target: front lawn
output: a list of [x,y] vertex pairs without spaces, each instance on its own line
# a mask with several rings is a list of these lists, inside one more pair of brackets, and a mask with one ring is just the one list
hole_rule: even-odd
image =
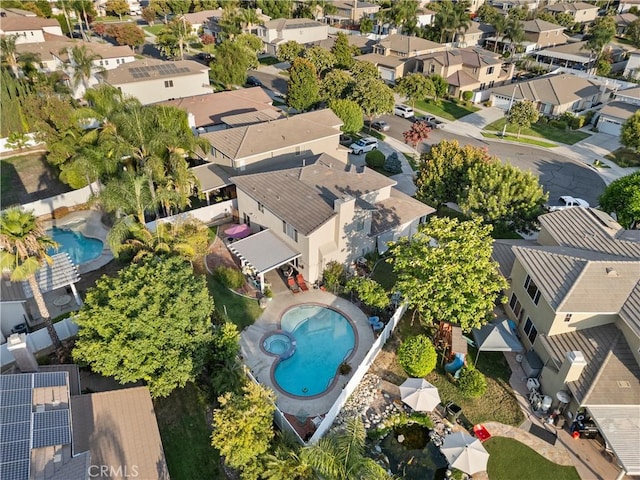
[[618,149],[611,153],[605,156],[605,158],[612,161],[621,167],[640,167],[640,155],[632,150],[623,147]]
[[552,479],[557,480],[579,480],[580,478],[575,467],[558,465],[548,460],[527,446],[511,438],[499,437],[493,437],[482,444],[490,454],[487,469],[488,476],[493,480],[509,480],[513,479],[526,480]]
[[[559,129],[546,124],[537,123],[528,128],[522,128],[520,132],[522,135],[542,138],[554,142],[572,145],[589,137],[590,134],[580,131]],[[486,126],[483,130],[491,132],[501,132],[506,122],[506,118],[501,118]],[[517,134],[519,129],[516,126],[508,125],[506,130],[508,133]]]
[[262,310],[259,305],[257,300],[248,298],[235,294],[219,282],[210,276],[207,279],[209,291],[214,300],[216,310],[221,314],[226,314],[230,321],[237,325],[239,330],[243,330],[246,327],[252,325],[257,318],[262,314]]
[[168,397],[156,399],[154,405],[166,460],[171,478],[175,480],[181,480],[223,478],[220,467],[219,453],[211,445],[211,431],[209,425],[211,421],[206,396],[194,383],[189,383],[184,388],[175,390]]
[[143,27],[144,31],[151,34],[152,35],[157,36],[160,31],[165,28],[165,24],[155,24],[157,25]]
[[519,138],[515,135],[505,135],[504,137],[501,135],[483,132],[482,131],[482,136],[486,138],[492,138],[501,139],[509,141],[527,144],[535,145],[547,148],[552,148],[557,147],[557,145],[542,141],[526,137],[521,137]]
[[480,110],[480,108],[472,106],[465,106],[445,100],[441,100],[437,102],[430,100],[425,101],[416,101],[415,105],[415,109],[423,112],[427,112],[433,115],[449,120],[453,121]]
[[263,65],[273,65],[281,62],[280,61],[275,57],[269,56],[265,56],[258,59],[260,64]]
[[363,137],[369,136],[374,137],[381,141],[385,140],[386,136],[378,131],[372,128],[365,127],[361,130],[360,135],[361,133]]

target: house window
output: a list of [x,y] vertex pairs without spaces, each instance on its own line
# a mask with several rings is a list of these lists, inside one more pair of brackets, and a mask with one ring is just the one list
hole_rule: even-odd
[[109,65],[109,61],[107,60],[105,60],[104,63],[105,65]]
[[572,315],[571,313],[567,314],[565,316],[564,322],[568,322],[567,323],[571,321]]
[[284,221],[283,222],[283,232],[288,236],[294,240],[296,242],[298,242],[298,233],[296,229],[292,226]]
[[257,207],[259,212],[262,213],[264,213],[264,205],[262,203],[258,202],[258,207]]
[[494,68],[495,67],[491,66],[487,68],[487,75],[489,75],[493,73],[494,72]]
[[515,293],[512,293],[511,299],[509,304],[512,311],[518,320],[522,320],[522,314],[523,312],[522,307]]
[[103,60],[100,60],[99,63],[100,66],[103,66]]
[[170,88],[174,86],[173,81],[174,80],[168,80],[164,82],[165,88]]
[[487,88],[493,88],[495,83],[495,81],[491,81],[489,84],[489,87]]
[[243,218],[243,223],[245,223],[249,228],[251,225],[251,221],[250,216],[246,213],[244,213]]
[[525,289],[533,301],[533,303],[537,305],[539,301],[541,295],[539,290],[537,286],[534,282],[529,275],[527,275],[524,286]]
[[529,317],[528,316],[524,327],[524,331],[531,344],[533,344],[534,343],[537,336],[537,330],[535,326]]
[[365,223],[364,219],[360,218],[362,219],[357,219],[356,222],[355,227],[356,225],[356,231],[360,231],[364,230],[365,224]]
[[431,74],[435,73],[435,65],[431,64],[429,67],[429,73]]

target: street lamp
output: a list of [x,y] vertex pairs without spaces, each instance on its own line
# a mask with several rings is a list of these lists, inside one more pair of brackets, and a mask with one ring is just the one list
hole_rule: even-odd
[[[514,88],[509,104],[507,112],[505,116],[509,113],[511,108],[512,108],[513,103],[517,87],[515,84]],[[504,138],[506,134],[507,123],[509,122],[505,121],[501,136]]]

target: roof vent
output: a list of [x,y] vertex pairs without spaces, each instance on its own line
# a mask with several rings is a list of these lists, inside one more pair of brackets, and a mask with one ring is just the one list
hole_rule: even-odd
[[609,267],[606,268],[606,273],[607,277],[618,277],[620,276],[617,271],[613,268]]
[[619,388],[631,388],[631,384],[629,381],[619,380],[616,382]]

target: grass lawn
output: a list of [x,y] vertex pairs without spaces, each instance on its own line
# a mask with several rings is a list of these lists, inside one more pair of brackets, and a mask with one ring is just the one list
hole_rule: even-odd
[[70,191],[72,189],[58,180],[58,174],[55,168],[48,164],[43,153],[31,153],[20,156],[10,157],[0,161],[0,203],[3,208],[17,204],[23,204],[42,199]]
[[640,154],[635,153],[633,150],[622,147],[604,157],[612,161],[621,167],[636,167],[640,166]]
[[404,153],[403,154],[408,162],[413,171],[418,171],[419,167],[415,158],[413,154]]
[[247,326],[252,325],[257,318],[262,314],[262,310],[256,300],[243,297],[232,292],[219,282],[210,276],[207,279],[210,294],[214,299],[216,310],[221,313],[225,313],[225,307],[228,318],[237,325],[239,330],[243,329]]
[[273,65],[281,62],[275,57],[269,56],[265,56],[267,57],[263,57],[259,58],[259,63],[262,65]]
[[470,106],[465,106],[441,99],[438,103],[431,101],[417,101],[414,107],[418,110],[432,114],[439,117],[453,121],[480,110],[478,107]]
[[386,136],[378,131],[372,128],[370,128],[366,127],[361,130],[360,134],[364,137],[365,137],[369,136],[374,137],[381,141],[385,140]]
[[491,480],[509,480],[513,479],[526,480],[552,479],[557,480],[579,480],[580,478],[575,468],[571,466],[561,466],[551,462],[527,446],[513,439],[502,437],[493,437],[483,443],[490,456],[488,462],[487,472]]
[[156,35],[166,26],[163,24],[155,24],[157,25],[143,27],[143,30],[155,36]]
[[165,398],[155,399],[154,404],[161,437],[168,467],[171,478],[175,480],[188,480],[200,478],[223,478],[218,453],[211,445],[209,424],[211,423],[206,396],[193,383],[189,383],[184,388],[175,390],[171,395]]
[[374,269],[371,275],[371,278],[380,284],[386,291],[391,291],[396,282],[396,275],[393,271],[392,265],[384,259],[379,259],[376,264]]
[[[528,128],[521,129],[521,134],[528,136],[539,137],[550,141],[572,145],[590,136],[590,134],[584,132],[571,130],[563,130],[547,125],[537,123]],[[490,131],[502,131],[506,121],[504,117],[486,126],[483,130]],[[506,132],[517,134],[517,127],[508,125]]]
[[550,143],[534,139],[523,137],[518,138],[514,135],[505,135],[503,138],[502,135],[498,135],[490,133],[482,132],[483,137],[490,138],[494,138],[503,139],[509,141],[540,146],[547,148],[553,148],[558,145]]

